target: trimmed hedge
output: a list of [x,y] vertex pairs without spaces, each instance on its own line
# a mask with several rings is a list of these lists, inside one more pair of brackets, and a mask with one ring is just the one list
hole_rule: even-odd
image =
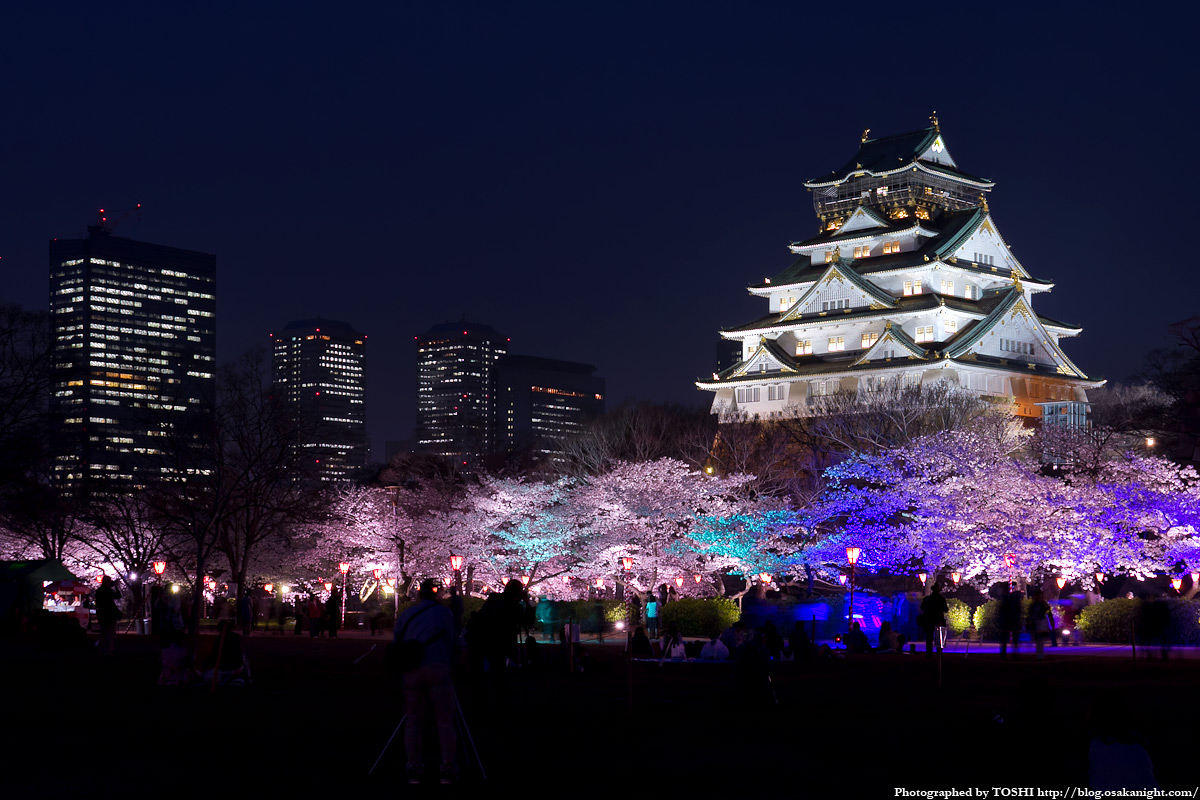
[[[973,617],[974,626],[980,640],[993,641],[1000,641],[1000,631],[998,625],[998,616],[1000,601],[996,599],[991,599],[975,609]],[[1025,631],[1025,621],[1032,601],[1027,597],[1023,597],[1021,607],[1021,630]]]
[[[1143,601],[1137,599],[1115,598],[1086,607],[1076,619],[1077,627],[1088,641],[1124,643],[1129,641],[1131,629],[1136,630],[1138,643],[1158,644],[1147,640],[1146,631],[1137,629],[1141,623],[1140,617],[1143,609]],[[1200,601],[1177,599],[1166,599],[1168,612],[1167,639],[1171,644],[1200,645]]]
[[681,598],[661,606],[661,614],[660,627],[664,631],[674,626],[682,636],[698,636],[709,637],[718,635],[739,619],[740,613],[736,602],[728,598],[721,597],[712,599],[690,598]]

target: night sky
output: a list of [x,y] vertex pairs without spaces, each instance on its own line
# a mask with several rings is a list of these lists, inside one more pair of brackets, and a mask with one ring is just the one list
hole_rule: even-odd
[[816,4],[507,4],[391,3],[370,10],[351,4],[40,4],[0,12],[4,155],[0,300],[46,308],[48,238],[81,236],[100,205],[116,211],[142,202],[143,216],[116,229],[118,235],[218,254],[218,355],[228,361],[292,319],[320,316],[346,320],[369,334],[368,424],[377,459],[384,440],[410,437],[415,413],[414,333],[462,315],[497,326],[520,352],[596,363],[614,404],[630,399],[708,404],[691,381],[713,371],[718,327],[749,321],[766,310],[743,289],[789,264],[787,243],[817,233],[811,200],[801,183],[851,158],[865,126],[877,136],[923,127],[936,108],[948,148],[963,170],[996,180],[989,203],[1000,230],[1029,271],[1059,285],[1035,301],[1039,311],[1086,328],[1065,349],[1086,372],[1116,380],[1137,373],[1148,350],[1166,343],[1166,324],[1199,313],[1194,164],[1196,11],[1168,18],[1151,4],[1044,3]]

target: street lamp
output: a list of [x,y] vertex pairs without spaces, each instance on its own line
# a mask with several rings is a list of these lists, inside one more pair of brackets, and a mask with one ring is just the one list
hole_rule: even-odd
[[631,571],[633,563],[633,558],[630,556],[623,556],[621,559],[622,568],[626,571]]
[[329,581],[325,581],[323,585],[327,593],[332,593],[333,583]]
[[462,591],[461,575],[461,571],[464,561],[464,556],[456,554],[451,554],[449,559],[452,570],[454,574],[456,591],[461,595]]
[[523,574],[520,578],[522,585],[527,588],[531,580],[531,576],[527,574]]
[[684,583],[684,577],[682,575],[675,577],[675,581],[677,588],[681,589]]
[[839,583],[846,585],[847,577],[845,573],[840,573],[838,577]]
[[856,564],[861,553],[861,548],[854,546],[848,546],[846,549],[847,560],[850,566],[849,587],[849,600],[848,631],[852,629],[853,619],[853,608],[855,581],[854,582]]
[[1104,573],[1097,571],[1095,574],[1095,579],[1098,584],[1102,583],[1104,579]]
[[268,594],[272,594],[275,586],[271,583],[266,583],[263,587],[264,591],[268,593]]
[[953,583],[957,586],[960,582],[961,578],[961,573],[957,571],[951,572],[951,579]]
[[1145,443],[1148,448],[1152,448],[1156,446],[1156,441],[1154,437],[1145,437]]
[[372,570],[373,579],[377,582],[379,582],[382,575],[382,571],[379,567]]
[[152,567],[153,571],[155,575],[160,577],[164,574],[166,567],[166,562],[161,560],[153,562]]
[[922,571],[917,574],[917,576],[923,588],[926,586],[928,575],[925,571]]
[[701,583],[702,579],[701,575],[697,573],[693,575],[694,580],[697,584]]
[[1176,577],[1171,579],[1171,585],[1178,594],[1180,592],[1182,583],[1182,578]]
[[345,628],[346,583],[347,576],[350,566],[349,562],[340,562],[338,568],[343,577],[343,590],[341,600],[341,627]]
[[1067,581],[1066,581],[1065,577],[1059,576],[1055,578],[1058,589],[1061,591],[1064,587]]

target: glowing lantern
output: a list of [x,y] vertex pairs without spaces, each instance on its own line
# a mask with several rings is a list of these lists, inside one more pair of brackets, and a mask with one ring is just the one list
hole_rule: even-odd
[[917,576],[923,587],[926,585],[927,578],[928,576],[926,572],[922,571],[923,572],[919,572]]
[[450,585],[451,579],[449,576],[444,576],[442,580],[444,585],[448,587]]
[[571,579],[569,575],[563,575],[562,577],[562,581],[564,585],[569,583]]
[[214,593],[217,589],[217,582],[214,580],[209,580],[208,583],[209,590]]
[[324,582],[324,587],[326,592],[331,592],[333,587],[333,583],[331,582]]
[[594,585],[598,589],[603,589],[605,584],[603,578],[597,578]]
[[390,588],[394,589],[396,582],[396,578],[390,577],[385,580],[386,585]]
[[761,583],[766,584],[770,584],[772,576],[768,572],[764,571],[759,574],[759,578]]
[[1200,581],[1200,571],[1194,571],[1190,573],[1191,581],[1194,586]]
[[702,581],[702,576],[699,574],[694,574],[693,579],[694,577],[694,581],[698,584]]
[[951,579],[955,585],[958,585],[961,579],[961,575],[959,571],[955,571],[951,573]]
[[676,586],[681,589],[684,582],[684,576],[677,576],[675,579]]
[[152,568],[156,576],[161,576],[165,572],[166,566],[166,562],[161,560],[153,562]]
[[861,548],[853,546],[846,547],[847,562],[851,565],[856,565],[861,552]]
[[378,582],[382,575],[382,570],[378,568],[374,568],[372,572],[373,577],[376,582]]
[[268,593],[273,593],[274,587],[273,583],[266,583],[263,587],[264,591]]
[[1097,583],[1102,583],[1104,579],[1104,574],[1101,572],[1095,572],[1095,579]]
[[287,594],[290,588],[286,585],[282,585],[279,587],[281,595]]
[[531,580],[531,575],[525,574],[521,576],[520,580],[523,586],[527,587]]
[[1060,576],[1056,578],[1056,583],[1059,589],[1059,590],[1063,589],[1067,581],[1066,581],[1065,577]]
[[630,556],[623,556],[621,559],[621,563],[624,570],[628,571],[631,570],[633,563],[633,558]]
[[460,571],[462,567],[464,559],[463,555],[452,554],[450,557],[450,563],[453,571]]
[[1180,592],[1182,583],[1182,579],[1177,577],[1171,580],[1171,584],[1175,591]]
[[338,566],[339,571],[344,575],[348,573],[350,566],[350,564],[346,562],[340,562]]
[[844,574],[839,574],[838,578],[839,582],[840,583],[844,585],[845,584],[847,580],[847,576],[843,573]]

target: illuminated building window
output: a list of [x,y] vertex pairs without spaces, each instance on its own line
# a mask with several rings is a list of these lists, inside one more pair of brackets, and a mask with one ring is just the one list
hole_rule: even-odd
[[958,329],[958,319],[949,319],[944,322],[944,329],[946,333],[957,333]]
[[834,260],[834,250],[826,250],[824,258],[826,264],[832,263]]
[[879,337],[879,333],[875,332],[870,333],[864,333],[861,337],[861,348],[865,349],[870,347],[878,341]]
[[900,251],[900,241],[893,241],[883,243],[883,254],[887,255],[901,252]]
[[812,354],[812,342],[809,338],[804,340],[799,340],[796,342],[795,355],[800,356]]
[[954,284],[953,280],[947,280],[943,279],[941,282],[941,293],[948,295],[954,295]]
[[923,286],[921,280],[910,280],[903,283],[903,295],[906,296],[918,295],[922,293]]
[[920,326],[916,328],[915,341],[920,342],[931,342],[934,338],[934,328],[931,324],[930,326]]
[[829,337],[828,342],[828,351],[831,352],[844,351],[845,347],[845,343],[844,336],[837,336],[835,337]]
[[867,258],[870,254],[870,245],[854,246],[853,254],[854,258]]

